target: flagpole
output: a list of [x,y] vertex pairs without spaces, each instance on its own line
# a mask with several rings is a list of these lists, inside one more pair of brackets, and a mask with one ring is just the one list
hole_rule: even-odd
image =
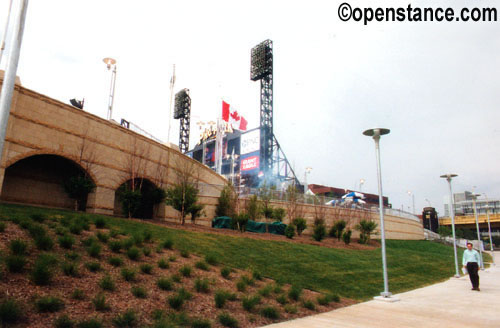
[[171,129],[172,113],[172,112],[173,92],[175,83],[175,78],[176,80],[175,73],[175,64],[173,64],[173,73],[170,82],[170,103],[169,108],[168,127],[168,132],[167,141],[170,147],[170,133]]

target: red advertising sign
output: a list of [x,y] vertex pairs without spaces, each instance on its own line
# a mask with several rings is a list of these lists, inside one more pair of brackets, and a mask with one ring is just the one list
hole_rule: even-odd
[[241,160],[241,167],[240,171],[248,171],[256,169],[260,168],[259,167],[259,157],[258,155],[254,155]]

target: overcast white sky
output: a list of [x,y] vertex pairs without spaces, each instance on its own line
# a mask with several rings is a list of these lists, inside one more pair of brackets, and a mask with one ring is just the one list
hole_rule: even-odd
[[[358,190],[360,178],[366,179],[363,192],[377,193],[377,184],[374,142],[361,134],[366,128],[387,127],[392,132],[381,140],[383,189],[395,208],[412,206],[407,191],[414,192],[417,213],[429,202],[443,214],[443,196],[447,195],[447,184],[439,175],[450,172],[460,175],[453,182],[454,191],[470,190],[477,185],[476,192],[487,193],[489,198],[499,198],[500,123],[500,22],[476,23],[455,22],[451,23],[371,23],[367,26],[357,22],[342,22],[336,13],[342,1],[280,1],[268,0],[240,1],[104,1],[82,1],[47,0],[30,1],[18,72],[24,86],[65,102],[72,98],[85,98],[85,110],[106,118],[110,76],[101,58],[112,57],[117,60],[116,96],[113,117],[117,122],[122,118],[132,121],[162,140],[167,140],[170,77],[175,63],[177,79],[175,91],[189,87],[192,99],[192,145],[197,139],[197,120],[213,120],[221,113],[221,98],[237,107],[253,128],[259,124],[259,83],[249,80],[250,49],[265,39],[272,39],[274,47],[274,133],[302,181],[305,167],[313,167],[308,182]],[[464,7],[479,6],[500,8],[498,1],[411,1],[412,7],[452,7],[457,11]],[[352,7],[400,6],[409,4],[398,1],[350,1]],[[4,26],[8,0],[1,0],[0,29]],[[170,141],[178,142],[178,121],[174,121]]]

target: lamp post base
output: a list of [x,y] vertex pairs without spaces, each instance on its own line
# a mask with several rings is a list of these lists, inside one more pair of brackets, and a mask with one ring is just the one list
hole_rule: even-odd
[[400,298],[391,294],[392,293],[387,293],[390,295],[383,295],[386,293],[381,293],[381,296],[378,296],[374,297],[374,300],[386,302],[392,303],[395,302],[400,301]]

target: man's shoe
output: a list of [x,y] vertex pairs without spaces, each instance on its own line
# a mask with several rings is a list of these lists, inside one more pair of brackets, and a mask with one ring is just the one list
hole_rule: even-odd
[[480,291],[480,288],[478,287],[475,289],[478,291]]
[[476,290],[476,288],[474,287],[470,290]]

